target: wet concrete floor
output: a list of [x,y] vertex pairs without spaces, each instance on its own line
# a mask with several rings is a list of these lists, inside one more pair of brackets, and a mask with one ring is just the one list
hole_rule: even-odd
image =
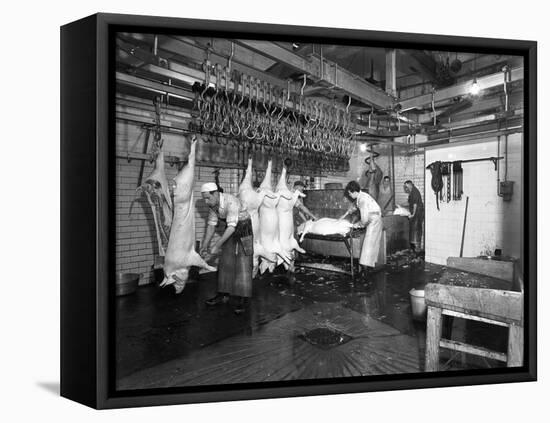
[[[352,282],[348,275],[303,268],[296,271],[294,283],[290,283],[285,272],[262,276],[254,281],[253,297],[246,314],[234,315],[232,303],[210,307],[203,302],[216,294],[216,273],[202,275],[195,281],[188,284],[182,294],[176,296],[171,288],[160,289],[155,285],[141,286],[135,294],[117,298],[116,375],[118,389],[139,389],[155,387],[184,386],[248,382],[419,372],[424,369],[425,322],[413,320],[408,290],[415,288],[420,289],[430,282],[439,282],[457,285],[509,289],[507,282],[421,262],[420,264],[380,271],[367,279],[359,278]],[[500,328],[454,318],[444,329],[447,335],[500,351],[505,351],[506,332]],[[442,354],[443,369],[494,367],[500,363]]]

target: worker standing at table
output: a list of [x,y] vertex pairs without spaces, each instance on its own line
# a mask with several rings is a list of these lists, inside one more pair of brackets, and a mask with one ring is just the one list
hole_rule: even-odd
[[361,191],[359,184],[355,181],[350,181],[345,188],[345,196],[354,203],[341,218],[342,219],[359,209],[361,222],[367,228],[361,250],[359,262],[363,269],[365,275],[374,268],[378,257],[383,226],[380,207],[374,198],[368,194]]
[[[253,247],[253,237],[251,219],[249,214],[244,206],[238,198],[232,195],[219,192],[218,186],[213,182],[203,184],[201,191],[202,196],[209,208],[208,222],[201,248],[200,254],[203,255],[207,252],[214,255],[221,251],[218,266],[217,279],[217,295],[205,302],[211,306],[227,303],[230,295],[238,297],[238,303],[234,311],[237,315],[244,312],[249,299],[252,295]],[[224,233],[215,244],[208,250],[210,242],[215,232],[219,219],[225,220],[226,226]]]

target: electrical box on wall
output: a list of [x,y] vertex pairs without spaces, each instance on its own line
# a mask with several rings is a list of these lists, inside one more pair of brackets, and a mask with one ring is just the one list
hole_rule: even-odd
[[511,200],[513,193],[513,186],[514,182],[512,181],[504,181],[500,182],[499,190],[499,194],[503,199],[505,201],[511,201]]

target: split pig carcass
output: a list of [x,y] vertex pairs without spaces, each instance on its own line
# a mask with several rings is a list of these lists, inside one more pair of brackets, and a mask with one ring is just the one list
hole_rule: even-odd
[[292,259],[282,247],[280,243],[279,220],[277,209],[277,205],[280,199],[280,195],[273,192],[271,180],[272,176],[272,161],[270,160],[268,164],[264,178],[260,186],[260,190],[266,193],[259,208],[259,241],[262,252],[260,260],[259,269],[262,274],[267,270],[271,272],[280,264],[284,262],[289,265]]
[[[266,195],[271,197],[272,199],[276,199],[276,195],[270,195],[266,189],[259,188],[255,189],[252,183],[252,158],[249,158],[246,173],[239,187],[238,197],[246,208],[251,218],[254,242],[253,249],[253,278],[258,274],[260,256],[265,260],[270,261],[273,257],[267,253],[260,242],[260,226],[259,209]],[[275,263],[276,259],[272,261]]]
[[174,285],[177,294],[182,292],[188,279],[190,267],[195,266],[211,271],[216,271],[215,267],[208,265],[204,259],[195,251],[195,217],[193,189],[197,139],[192,137],[187,164],[182,168],[174,179],[174,214],[164,264],[164,272],[165,276],[160,286]]
[[164,154],[162,150],[159,150],[156,156],[152,173],[145,178],[145,182],[135,190],[137,195],[130,208],[130,214],[134,201],[144,194],[148,202],[152,212],[155,228],[160,256],[165,256],[173,215],[173,206],[168,183],[164,167]]
[[305,254],[305,250],[300,247],[294,236],[294,216],[293,209],[299,197],[304,197],[306,195],[297,190],[291,193],[286,182],[287,168],[283,167],[277,186],[276,194],[280,196],[279,202],[276,207],[279,224],[279,243],[285,255],[291,259],[291,264],[284,262],[284,268],[293,270],[294,252],[295,250]]

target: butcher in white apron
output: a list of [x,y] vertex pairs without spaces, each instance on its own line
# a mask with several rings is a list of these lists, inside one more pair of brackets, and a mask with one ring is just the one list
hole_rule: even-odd
[[378,257],[381,238],[383,230],[383,226],[380,207],[376,201],[368,194],[360,190],[359,184],[355,181],[350,181],[345,188],[345,195],[355,203],[341,218],[344,218],[358,209],[360,213],[361,223],[366,226],[366,231],[361,251],[359,262],[367,271],[375,266]]

